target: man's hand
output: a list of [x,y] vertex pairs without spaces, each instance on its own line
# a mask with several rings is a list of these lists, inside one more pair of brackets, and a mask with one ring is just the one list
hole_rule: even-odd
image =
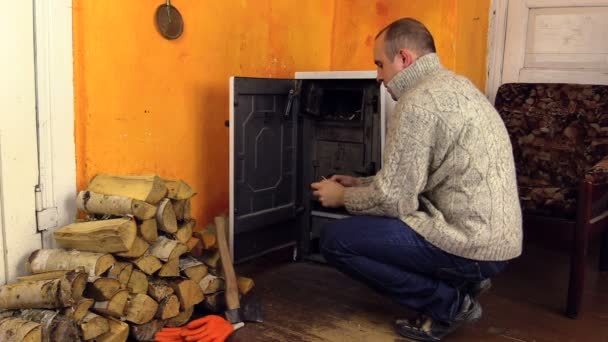
[[347,175],[334,175],[329,179],[331,180],[339,183],[345,187],[356,187],[361,185],[361,183],[359,179],[355,177]]
[[336,208],[344,205],[344,186],[339,183],[335,181],[329,180],[322,180],[324,181],[316,182],[311,184],[312,190],[314,188],[313,195],[316,196],[324,207]]

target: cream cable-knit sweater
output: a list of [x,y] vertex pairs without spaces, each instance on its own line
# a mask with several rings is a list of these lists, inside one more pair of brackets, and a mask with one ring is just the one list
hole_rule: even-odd
[[484,96],[470,81],[447,70],[440,63],[435,53],[422,56],[409,67],[394,76],[388,85],[398,99],[394,112],[389,114],[382,169],[373,177],[363,179],[364,186],[345,188],[344,200],[347,210],[354,214],[380,215],[399,218],[436,247],[455,255],[477,260],[508,260],[520,255],[522,248],[522,224],[511,144],[505,127],[497,112]]

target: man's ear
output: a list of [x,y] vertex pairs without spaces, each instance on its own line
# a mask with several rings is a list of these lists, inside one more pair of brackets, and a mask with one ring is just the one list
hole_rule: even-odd
[[399,58],[400,63],[402,63],[403,69],[407,68],[408,67],[414,62],[415,58],[415,57],[411,50],[405,48],[401,48],[396,56]]

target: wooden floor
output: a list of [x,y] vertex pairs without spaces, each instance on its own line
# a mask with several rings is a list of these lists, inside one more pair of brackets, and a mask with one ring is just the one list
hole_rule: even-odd
[[[393,333],[392,323],[395,318],[411,315],[411,313],[329,267],[321,264],[302,262],[278,262],[275,256],[238,266],[238,272],[255,278],[256,286],[253,296],[262,302],[265,322],[248,324],[232,336],[231,342],[312,341],[408,341]],[[444,340],[449,341],[570,341],[608,341],[608,274],[591,271],[587,283],[584,308],[578,320],[569,319],[562,315],[567,281],[568,259],[566,254],[531,245],[526,247],[523,256],[512,263],[506,271],[495,279],[493,288],[480,299],[484,313],[481,321],[476,324],[464,327]]]

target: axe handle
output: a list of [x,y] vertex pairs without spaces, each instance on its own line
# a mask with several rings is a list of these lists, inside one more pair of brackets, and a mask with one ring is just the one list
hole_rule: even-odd
[[220,255],[222,268],[224,273],[225,281],[225,288],[226,302],[228,310],[232,310],[239,309],[240,307],[237,281],[232,261],[230,255],[227,242],[226,222],[224,217],[219,216],[214,219],[215,221],[218,247]]

